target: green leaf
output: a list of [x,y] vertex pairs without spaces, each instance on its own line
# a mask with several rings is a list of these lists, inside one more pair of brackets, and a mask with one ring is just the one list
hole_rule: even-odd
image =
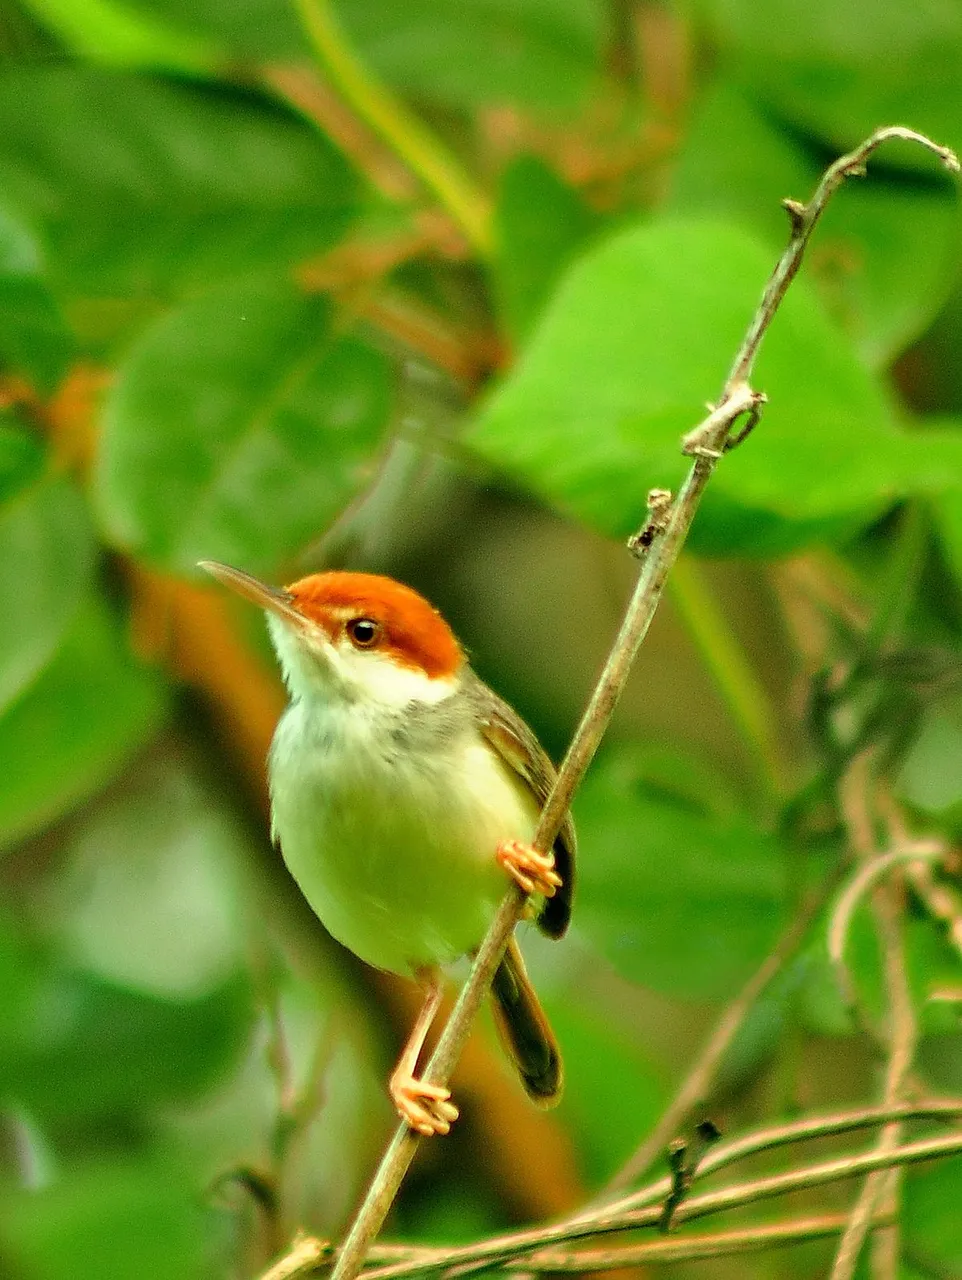
[[[604,37],[603,13],[591,0],[338,0],[336,11],[361,57],[392,85],[423,100],[461,109],[473,109],[482,104],[509,102],[541,110],[571,110],[584,100],[597,77]],[[256,60],[303,58],[307,47],[289,6],[280,0],[249,0],[241,6],[228,0],[154,0],[148,11],[161,12],[181,28],[201,32],[236,53]],[[146,10],[145,0],[138,0],[138,9]]]
[[257,282],[227,287],[190,302],[148,331],[124,363],[107,403],[95,487],[100,515],[111,537],[124,547],[179,572],[193,573],[198,558],[217,558],[261,572],[277,567],[323,528],[360,486],[385,428],[389,400],[387,362],[378,352],[333,328],[330,304],[280,283]]
[[[175,1101],[191,1100],[210,1087],[237,1056],[247,1037],[252,1013],[248,981],[236,971],[195,999],[174,999],[131,989],[72,963],[59,942],[44,941],[6,917],[0,917],[0,972],[6,1008],[16,1015],[0,1018],[0,1077],[4,1082],[5,1106],[18,1108],[41,1123],[55,1125],[70,1119],[155,1111]],[[177,934],[168,937],[166,947],[177,947]]]
[[56,879],[45,897],[45,924],[57,932],[59,948],[86,971],[134,990],[171,999],[192,999],[210,993],[240,969],[249,931],[241,869],[255,857],[250,834],[214,790],[185,762],[171,756],[142,763],[118,795],[110,797],[75,827],[68,838]]
[[246,0],[242,5],[230,0],[125,0],[125,7],[132,13],[158,18],[179,31],[192,31],[241,60],[263,62],[303,59],[310,57],[310,44],[303,32],[295,6],[283,0]]
[[935,815],[962,813],[962,699],[955,697],[927,708],[921,729],[902,766],[898,780],[898,795],[923,812]]
[[50,394],[63,376],[72,347],[72,339],[59,309],[44,280],[40,247],[31,232],[6,209],[0,206],[0,368],[24,375],[38,390]]
[[962,1264],[962,1216],[958,1211],[958,1191],[962,1177],[962,1157],[957,1157],[909,1170],[904,1189],[905,1229],[909,1249],[934,1264],[923,1269],[929,1276],[936,1267],[936,1274],[957,1270]]
[[[957,1027],[957,1013],[951,1005],[929,999],[934,990],[956,986],[960,976],[958,958],[942,934],[941,928],[928,919],[908,918],[904,931],[908,973],[920,1028],[929,1040]],[[853,1034],[857,1026],[842,996],[828,953],[827,942],[832,906],[814,928],[811,941],[794,965],[792,983],[798,990],[797,1005],[804,1026],[820,1035],[833,1036]],[[862,1006],[877,1025],[884,1022],[888,1005],[877,927],[869,901],[860,904],[852,917],[845,945],[844,960]],[[951,1090],[956,1083],[944,1085]]]
[[10,206],[46,239],[51,277],[58,292],[103,297],[110,294],[165,295],[256,268],[286,265],[334,244],[356,207],[356,182],[343,157],[323,135],[298,116],[251,93],[63,64],[6,68],[0,76],[0,180]]
[[113,0],[84,0],[83,5],[76,5],[70,0],[24,0],[25,6],[45,26],[54,32],[73,53],[108,66],[157,68],[192,75],[212,74],[226,61],[223,54],[214,46],[182,30]]
[[606,756],[588,777],[575,804],[580,846],[577,927],[625,977],[671,995],[717,999],[731,993],[769,952],[784,919],[788,862],[783,847],[744,816],[713,814],[670,798],[646,785],[635,754],[630,749]]
[[[517,366],[483,407],[464,438],[489,460],[566,514],[619,538],[639,527],[646,489],[653,484],[675,487],[689,464],[679,455],[680,436],[704,417],[704,401],[721,387],[772,267],[772,254],[740,230],[725,223],[666,221],[617,233],[569,269]],[[804,283],[795,282],[763,346],[754,383],[771,397],[757,432],[719,468],[700,510],[691,545],[699,551],[773,553],[865,523],[900,494],[951,487],[962,470],[962,435],[946,431],[903,433],[894,426],[886,396],[836,329],[826,320]]]
[[583,0],[341,0],[344,21],[363,54],[391,83],[416,95],[464,109],[503,101],[546,111],[575,109],[586,98],[597,76],[603,39],[602,15],[596,5]]
[[[122,1158],[105,1156],[87,1165],[69,1168],[49,1185],[36,1190],[6,1190],[0,1199],[0,1251],[13,1274],[44,1280],[67,1275],[74,1280],[141,1280],[199,1280],[214,1273],[206,1249],[204,1216],[198,1204],[194,1182],[197,1174],[172,1155],[158,1155]],[[122,1063],[116,1062],[115,1070],[122,1075]]]
[[0,713],[27,688],[50,660],[73,621],[90,582],[94,561],[94,544],[88,516],[81,495],[67,479],[49,470],[39,446],[22,432],[0,425],[0,612],[4,620],[0,633]]
[[[606,1018],[573,989],[544,1000],[549,1019],[564,1052],[566,1085],[558,1117],[576,1138],[588,1185],[600,1185],[623,1164],[639,1143],[645,1132],[655,1124],[667,1100],[665,1084],[623,1027]],[[630,1117],[630,1124],[611,1123],[615,1116]]]
[[521,156],[504,172],[496,210],[497,284],[508,328],[516,339],[524,339],[542,310],[561,272],[596,229],[598,219],[573,190],[539,159],[533,156]]
[[250,993],[246,982],[239,976],[203,997],[190,1001],[175,1001],[147,995],[51,964],[35,984],[31,1010],[14,1031],[0,1038],[0,1061],[6,1098],[50,1123],[68,1118],[139,1112],[198,1097],[216,1082],[242,1049],[252,1017]]
[[[933,505],[938,530],[946,556],[958,582],[962,583],[962,485],[958,488],[950,490],[939,496]],[[955,422],[954,429],[962,435],[962,424]]]
[[[920,334],[944,302],[953,277],[958,237],[958,215],[953,184],[901,178],[873,168],[868,182],[849,182],[830,204],[819,224],[806,267],[806,278],[813,283],[825,307],[871,366],[882,366]],[[728,217],[763,237],[776,253],[787,243],[788,223],[780,202],[786,197],[807,199],[817,184],[824,163],[735,85],[722,80],[706,93],[680,152],[667,208],[679,214]]]
[[58,306],[43,282],[38,278],[0,276],[0,363],[7,368],[26,375],[38,390],[48,394],[54,390],[66,371],[72,348],[72,340]]
[[[716,33],[730,64],[758,97],[782,119],[842,151],[855,144],[883,124],[907,124],[931,135],[937,142],[958,148],[962,140],[962,89],[957,72],[962,51],[962,10],[952,2],[909,6],[898,0],[873,0],[870,22],[861,3],[816,0],[801,8],[791,0],[709,0],[705,7],[715,18]],[[897,143],[883,152],[884,162],[931,173],[937,163],[917,147]]]
[[89,603],[80,614],[54,659],[26,694],[0,718],[0,847],[7,846],[43,827],[104,785],[138,747],[155,732],[167,702],[158,680],[134,661],[104,610]]

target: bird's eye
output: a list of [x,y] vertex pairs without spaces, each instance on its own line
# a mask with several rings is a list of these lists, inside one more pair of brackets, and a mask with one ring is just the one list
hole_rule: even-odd
[[379,638],[381,629],[378,623],[369,618],[361,617],[353,619],[347,623],[346,628],[347,633],[355,647],[363,649],[372,647]]

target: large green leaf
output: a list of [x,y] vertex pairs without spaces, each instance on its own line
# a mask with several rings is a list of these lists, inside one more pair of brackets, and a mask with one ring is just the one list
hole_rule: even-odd
[[105,784],[127,758],[155,732],[166,702],[159,680],[136,663],[119,638],[115,625],[102,609],[90,605],[81,612],[53,661],[25,695],[0,718],[0,848],[35,832]]
[[123,366],[107,404],[96,482],[98,508],[111,537],[127,548],[178,571],[192,572],[198,558],[218,558],[262,572],[275,567],[319,532],[355,492],[367,472],[386,423],[389,397],[387,361],[370,347],[334,329],[330,307],[322,298],[306,298],[285,284],[259,282],[224,288],[187,304],[144,335]]
[[356,182],[344,159],[328,140],[304,120],[250,93],[76,66],[10,67],[0,75],[0,182],[12,207],[46,237],[52,277],[63,291],[92,295],[166,293],[256,267],[287,263],[332,245],[355,208]]
[[[106,1152],[99,1160],[67,1169],[46,1187],[15,1190],[6,1186],[0,1200],[0,1249],[11,1274],[40,1280],[69,1275],[74,1280],[140,1280],[199,1280],[214,1274],[207,1247],[204,1216],[195,1194],[196,1171],[171,1154],[128,1156]],[[118,1075],[124,1072],[120,1061],[113,1065]]]
[[906,1233],[908,1247],[926,1260],[924,1275],[955,1273],[962,1264],[962,1216],[958,1211],[958,1193],[962,1180],[962,1157],[957,1157],[912,1170],[904,1186]]
[[133,6],[112,0],[85,0],[81,6],[69,0],[24,0],[24,5],[38,21],[57,35],[71,51],[92,61],[114,66],[160,69],[191,75],[210,74],[225,67],[226,59],[216,46]]
[[601,12],[590,0],[375,0],[341,0],[345,23],[367,59],[397,86],[419,96],[462,107],[502,102],[514,102],[542,109],[575,107],[586,97],[596,76],[603,36]]
[[[957,489],[948,491],[939,496],[933,505],[938,530],[945,553],[957,581],[962,582],[962,485]],[[944,428],[962,434],[962,422],[956,419],[944,422]]]
[[[704,6],[713,16],[723,51],[756,93],[784,119],[815,133],[835,148],[849,148],[882,124],[905,124],[929,133],[939,142],[958,148],[962,141],[962,84],[957,73],[962,50],[962,9],[951,0],[909,6],[900,0],[874,0],[869,14],[861,0],[815,0],[801,7],[792,0],[706,0]],[[931,169],[931,163],[918,148],[899,146],[885,155],[905,167]]]
[[[726,223],[667,220],[618,233],[582,258],[568,271],[517,366],[488,401],[466,433],[466,440],[497,466],[563,511],[609,534],[623,536],[637,528],[648,486],[676,485],[688,464],[679,453],[680,435],[703,417],[705,398],[717,394],[757,304],[759,293],[772,267],[773,255],[742,231]],[[896,429],[885,394],[818,306],[803,280],[795,282],[766,339],[754,382],[771,397],[757,432],[719,468],[699,514],[693,546],[711,552],[780,551],[871,517],[900,493],[956,487],[962,471],[962,437],[945,430],[911,434]]]
[[66,369],[72,345],[70,335],[58,305],[42,280],[28,276],[0,276],[0,362],[5,367],[25,375],[36,388],[46,393],[53,391]]
[[[873,166],[868,182],[851,182],[836,196],[820,222],[808,261],[805,277],[815,284],[823,304],[870,364],[881,366],[919,334],[943,304],[952,280],[959,236],[955,191],[947,174],[943,183],[894,175]],[[776,252],[786,243],[789,227],[780,201],[786,197],[806,199],[814,189],[826,159],[803,146],[795,133],[781,127],[744,92],[727,81],[719,81],[708,91],[683,141],[667,207],[679,213],[729,217],[763,236]]]
[[[251,1012],[250,991],[239,976],[204,997],[190,1001],[171,1001],[98,980],[88,974],[51,966],[36,982],[32,1009],[13,1035],[0,1039],[0,1061],[7,1099],[51,1120],[139,1111],[193,1098],[212,1086],[240,1051],[247,1034]],[[57,1022],[51,1024],[50,1009],[62,1010]]]
[[596,229],[598,219],[573,190],[535,156],[522,156],[510,165],[503,176],[495,215],[498,251],[496,266],[496,281],[501,304],[510,331],[517,340],[526,337],[562,271]]
[[710,812],[669,796],[645,782],[643,760],[629,749],[606,756],[587,778],[576,803],[580,847],[577,926],[626,977],[669,994],[715,998],[730,994],[768,952],[784,917],[787,883],[787,854],[778,842],[743,816]]
[[[589,1005],[591,1000],[576,990],[566,990],[552,998],[547,992],[544,1001],[552,1026],[563,1048],[566,1080],[559,1116],[576,1139],[589,1185],[601,1185],[625,1161],[638,1144],[642,1135],[655,1124],[666,1101],[666,1088],[655,1069],[633,1041],[628,1029]],[[611,1124],[614,1115],[631,1119],[629,1123]]]
[[[460,108],[510,101],[541,109],[571,108],[584,99],[597,75],[604,35],[602,10],[591,0],[336,0],[332,6],[364,59],[394,86],[424,100]],[[162,14],[179,29],[198,32],[247,59],[303,58],[309,49],[286,0],[248,0],[242,5],[223,0],[128,0],[131,12]]]
[[[4,1082],[5,1105],[18,1107],[45,1122],[59,1123],[73,1117],[97,1117],[158,1109],[174,1100],[190,1099],[211,1086],[240,1050],[248,1032],[252,1009],[248,982],[236,971],[196,998],[169,998],[108,980],[73,962],[60,944],[36,937],[4,916],[0,920],[0,975],[5,1005],[15,1016],[0,1018],[0,1077]],[[177,935],[170,936],[165,946],[177,947]]]
[[0,632],[0,712],[29,686],[53,655],[75,617],[90,580],[94,558],[92,532],[83,501],[71,482],[49,469],[44,454],[32,438],[11,427],[0,425],[0,613],[4,619]]
[[60,948],[87,971],[136,991],[181,1000],[207,995],[241,968],[249,931],[241,870],[254,856],[252,836],[215,790],[186,762],[173,756],[143,762],[121,790],[76,823],[68,838],[57,877],[46,898],[45,927],[56,930]]
[[71,338],[59,309],[44,280],[40,248],[32,233],[0,205],[0,367],[26,376],[39,390],[50,393],[64,374],[71,347]]

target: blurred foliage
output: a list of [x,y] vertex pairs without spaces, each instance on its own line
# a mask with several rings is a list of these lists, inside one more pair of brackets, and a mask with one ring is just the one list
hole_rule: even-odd
[[[325,53],[287,0],[2,0],[0,26],[0,1272],[25,1280],[255,1276],[298,1226],[337,1235],[392,1124],[382,1086],[410,1011],[396,985],[367,973],[326,938],[302,904],[267,836],[262,759],[282,697],[259,622],[197,580],[196,559],[223,558],[278,582],[329,563],[390,572],[415,583],[450,615],[482,674],[513,700],[551,746],[562,747],[612,636],[632,567],[618,543],[642,524],[647,488],[680,482],[679,439],[721,384],[787,229],[779,200],[806,197],[828,160],[882,123],[906,123],[962,149],[962,7],[848,0],[340,0]],[[962,307],[958,205],[951,182],[924,151],[891,146],[830,207],[761,354],[756,382],[771,398],[760,429],[719,468],[693,530],[686,601],[660,611],[612,736],[576,802],[582,860],[574,934],[561,948],[523,939],[567,1056],[568,1094],[555,1116],[534,1116],[503,1069],[488,1028],[457,1082],[466,1120],[414,1170],[393,1226],[414,1239],[456,1239],[572,1207],[612,1175],[656,1122],[713,1020],[766,955],[800,899],[845,853],[833,785],[857,743],[883,742],[892,784],[911,821],[955,839],[962,825],[962,717],[957,670],[962,609]],[[745,1021],[705,1100],[725,1128],[878,1096],[872,1056],[839,996],[825,955],[824,916]],[[927,1001],[934,990],[962,986],[962,965],[940,922],[912,900],[908,953],[923,1035],[917,1068],[937,1089],[962,1089],[962,1039],[956,1008]],[[957,1159],[906,1176],[905,1275],[955,1274],[962,1268]],[[882,971],[869,911],[857,915],[848,955],[868,1008],[883,1013]],[[827,1246],[740,1261],[752,1276],[824,1274]]]

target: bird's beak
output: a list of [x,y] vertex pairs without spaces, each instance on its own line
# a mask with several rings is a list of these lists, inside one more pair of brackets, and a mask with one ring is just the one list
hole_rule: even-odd
[[303,626],[306,620],[293,603],[292,597],[288,592],[268,585],[243,571],[222,563],[204,560],[197,565],[220,582],[254,604],[292,624]]

